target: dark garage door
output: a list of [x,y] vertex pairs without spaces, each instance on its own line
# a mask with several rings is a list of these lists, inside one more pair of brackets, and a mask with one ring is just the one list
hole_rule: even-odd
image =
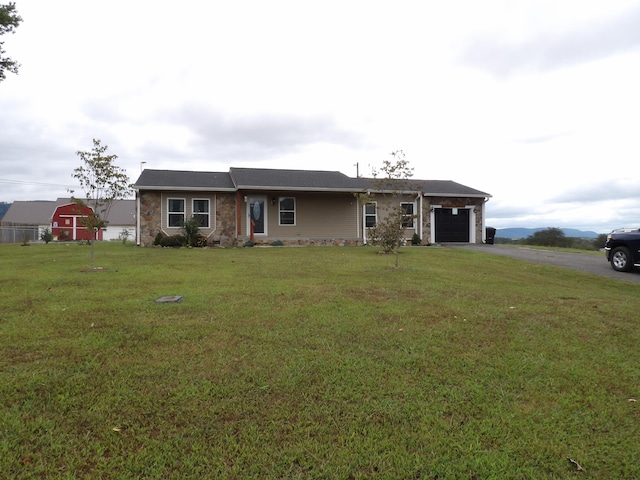
[[436,243],[453,242],[469,242],[469,209],[436,208],[435,211],[435,239]]

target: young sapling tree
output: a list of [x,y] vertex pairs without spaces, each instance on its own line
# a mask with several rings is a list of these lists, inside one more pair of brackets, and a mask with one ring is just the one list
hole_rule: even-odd
[[116,155],[107,155],[108,146],[102,145],[100,139],[93,139],[93,149],[89,151],[80,151],[76,152],[82,161],[82,165],[74,169],[73,177],[78,181],[84,193],[85,199],[73,198],[74,202],[80,206],[88,205],[93,211],[88,215],[82,218],[82,223],[91,233],[91,268],[94,269],[94,242],[97,232],[106,226],[108,214],[115,201],[124,199],[132,194],[132,189],[127,176],[125,170],[115,165]]
[[409,180],[413,175],[413,168],[409,166],[403,150],[398,150],[391,153],[391,159],[385,159],[380,170],[373,170],[373,179],[371,183],[371,191],[359,195],[360,202],[365,206],[373,203],[376,195],[381,195],[386,199],[384,213],[376,217],[375,225],[368,227],[367,235],[372,244],[380,246],[384,253],[395,253],[395,267],[399,266],[399,250],[405,240],[406,229],[415,217],[414,212],[408,212],[402,205],[400,199],[405,192],[415,190],[416,186],[410,187]]

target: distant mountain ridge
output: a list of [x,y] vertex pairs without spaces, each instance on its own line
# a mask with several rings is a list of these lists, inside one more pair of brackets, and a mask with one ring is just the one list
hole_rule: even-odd
[[[548,229],[548,228],[509,228],[497,229],[495,237],[511,239],[517,239],[526,238],[533,235],[536,232]],[[599,234],[592,231],[585,231],[569,228],[561,228],[566,237],[577,238],[597,238]]]

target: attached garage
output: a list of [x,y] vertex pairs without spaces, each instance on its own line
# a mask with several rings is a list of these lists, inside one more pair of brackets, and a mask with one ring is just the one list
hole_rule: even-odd
[[470,242],[470,234],[472,227],[470,220],[470,213],[471,209],[467,208],[440,208],[434,209],[435,225],[435,243],[458,242],[462,242],[466,243]]

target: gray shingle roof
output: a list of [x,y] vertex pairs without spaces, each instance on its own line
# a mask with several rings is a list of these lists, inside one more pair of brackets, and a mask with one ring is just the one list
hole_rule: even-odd
[[165,170],[153,170],[145,169],[135,183],[135,187],[147,189],[174,189],[181,190],[185,189],[194,190],[225,190],[234,191],[235,187],[228,172],[209,172],[187,171]]
[[111,226],[118,225],[127,225],[131,226],[135,225],[135,221],[136,207],[135,200],[116,200],[112,205],[108,215],[106,219]]
[[51,223],[51,219],[57,205],[56,201],[14,201],[7,211],[2,220],[3,223],[8,224],[37,225],[46,225]]
[[291,189],[336,190],[353,191],[354,187],[353,179],[337,171],[280,170],[276,169],[232,168],[230,170],[231,176],[238,189]]
[[[176,190],[211,190],[224,191],[247,190],[286,190],[352,192],[371,190],[397,189],[392,186],[381,188],[380,181],[369,178],[353,178],[337,171],[263,169],[255,168],[239,168],[231,167],[229,173],[217,172],[203,172],[160,170],[144,170],[134,186],[139,189]],[[410,179],[403,183],[408,191],[419,191],[430,196],[491,197],[489,194],[449,180],[422,180]]]
[[419,189],[425,194],[431,196],[448,196],[471,197],[490,197],[491,195],[485,192],[448,180],[411,180],[410,183],[414,183],[423,188]]

